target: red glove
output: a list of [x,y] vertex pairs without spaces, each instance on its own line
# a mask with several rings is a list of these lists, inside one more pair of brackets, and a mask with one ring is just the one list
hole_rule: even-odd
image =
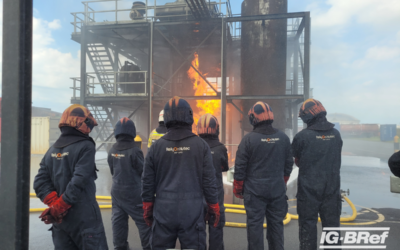
[[209,221],[211,217],[213,217],[215,218],[214,223],[214,228],[217,227],[220,219],[220,208],[218,203],[214,204],[209,204],[207,201],[208,209],[207,213],[204,220]]
[[286,185],[288,181],[289,180],[290,176],[284,176],[284,179]]
[[153,222],[153,212],[154,202],[144,202],[143,200],[143,208],[144,212],[143,217],[146,223],[149,227],[151,227]]
[[300,167],[299,166],[299,159],[297,158],[295,158],[295,162],[296,166]]
[[49,207],[59,198],[57,194],[58,193],[54,191],[50,193],[44,198],[43,203],[49,206]]
[[63,195],[62,195],[54,202],[53,202],[50,208],[50,213],[54,218],[57,223],[61,223],[62,222],[62,218],[66,215],[68,210],[68,209],[72,206],[68,204],[62,199]]
[[[46,209],[39,217],[45,224],[51,224],[56,222],[56,220],[50,213],[50,208]],[[44,198],[43,203],[49,206],[49,207],[59,198],[57,194],[58,193],[54,191],[50,193]]]
[[51,216],[50,212],[50,208],[47,208],[39,217],[41,220],[42,221],[46,224],[51,224],[56,222],[56,221],[53,216]]
[[234,186],[233,192],[236,197],[242,199],[243,199],[243,185],[244,181],[240,181],[234,180],[233,184]]

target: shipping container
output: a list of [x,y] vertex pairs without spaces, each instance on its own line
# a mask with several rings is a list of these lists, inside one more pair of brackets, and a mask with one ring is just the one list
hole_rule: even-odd
[[341,124],[341,132],[342,136],[356,137],[360,137],[361,135],[362,130],[361,129],[361,125],[359,124]]
[[49,147],[50,123],[50,118],[48,117],[32,117],[31,130],[31,154],[45,154]]
[[362,124],[361,127],[361,136],[364,137],[372,137],[379,136],[379,125],[377,124]]
[[59,118],[43,117],[32,117],[31,138],[31,154],[45,154],[51,145],[56,141],[60,134],[60,129],[59,131],[58,126]]
[[379,136],[379,125],[377,124],[344,124],[340,125],[341,130],[341,134],[344,136],[353,137],[363,137],[361,138],[370,137]]
[[393,141],[393,140],[397,133],[397,129],[396,124],[388,124],[384,125],[381,125],[380,128],[380,137],[381,141]]

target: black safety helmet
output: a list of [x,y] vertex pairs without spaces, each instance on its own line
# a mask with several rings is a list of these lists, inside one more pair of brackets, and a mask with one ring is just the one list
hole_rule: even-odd
[[186,123],[184,124],[192,125],[194,121],[193,118],[193,112],[188,102],[185,100],[177,96],[176,96],[172,98],[166,103],[166,104],[164,108],[164,121],[166,126],[168,127],[170,122]]
[[133,121],[126,117],[125,117],[121,119],[120,119],[115,126],[114,131],[114,136],[116,137],[119,135],[123,134],[132,136],[134,139],[136,136],[136,129],[135,125]]

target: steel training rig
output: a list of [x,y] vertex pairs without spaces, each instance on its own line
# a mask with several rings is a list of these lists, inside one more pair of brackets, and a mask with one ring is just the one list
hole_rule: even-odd
[[[239,116],[242,121],[247,122],[247,110],[243,112],[240,103],[244,100],[284,100],[287,119],[287,127],[295,134],[299,125],[297,114],[299,104],[310,97],[310,12],[305,12],[244,16],[232,14],[230,1],[178,0],[158,6],[156,0],[137,2],[131,7],[131,2],[112,0],[83,1],[84,11],[73,13],[73,27],[72,40],[81,44],[81,54],[80,77],[73,77],[73,95],[70,102],[86,105],[94,115],[99,124],[95,129],[94,138],[97,143],[97,149],[106,148],[113,140],[113,127],[121,115],[135,118],[136,125],[140,130],[144,143],[156,124],[159,110],[163,107],[166,101],[174,95],[178,95],[188,100],[221,100],[220,125],[221,141],[227,145],[232,145],[233,127],[234,117]],[[286,21],[287,33],[286,68],[286,91],[278,95],[242,95],[240,89],[240,58],[242,34],[241,30],[243,22],[259,22],[264,24],[275,20]],[[187,93],[193,88],[187,81],[185,73],[191,66],[216,94],[210,96],[196,96]],[[211,72],[208,76],[192,65],[193,53],[199,51],[208,56],[211,65],[206,71]],[[121,79],[130,74],[140,74],[139,80],[129,82]],[[127,67],[122,68],[128,63],[137,65],[140,70],[126,71]],[[227,119],[227,106],[233,114]],[[132,84],[131,91],[126,89]],[[242,128],[241,137],[245,133]]]

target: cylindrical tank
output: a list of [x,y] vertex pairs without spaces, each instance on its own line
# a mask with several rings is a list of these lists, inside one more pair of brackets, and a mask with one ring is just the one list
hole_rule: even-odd
[[[287,19],[275,19],[277,20],[251,21],[242,22],[241,41],[241,83],[243,95],[284,95],[286,90],[286,60],[287,38]],[[287,0],[244,0],[242,4],[242,16],[266,15],[267,14],[287,13]],[[285,100],[260,100],[266,102],[271,106],[274,113],[274,126],[282,130],[286,128],[285,105]],[[245,114],[257,100],[244,100],[242,103]],[[244,116],[243,128],[247,131],[251,131],[252,127]]]

